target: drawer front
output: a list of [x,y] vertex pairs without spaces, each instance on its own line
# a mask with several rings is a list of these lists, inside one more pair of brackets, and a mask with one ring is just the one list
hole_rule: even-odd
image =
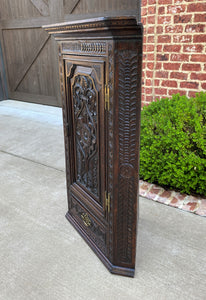
[[69,211],[70,216],[74,219],[83,230],[86,234],[89,239],[106,255],[106,238],[107,240],[106,228],[102,225],[101,225],[99,221],[95,218],[85,209],[83,205],[73,197],[71,197],[71,205]]

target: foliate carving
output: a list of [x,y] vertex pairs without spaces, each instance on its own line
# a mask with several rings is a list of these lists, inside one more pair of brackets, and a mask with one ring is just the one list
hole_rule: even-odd
[[[108,83],[110,94],[109,99],[110,105],[109,103],[110,109],[108,113],[108,163],[107,161],[108,167],[108,175],[107,173],[108,179],[108,191],[110,194],[110,200],[111,210],[112,212],[113,202],[113,148],[114,150],[113,143],[113,96],[114,90],[113,92],[114,82],[114,55],[113,44],[109,42],[108,47]],[[111,216],[109,219],[109,233],[110,231],[109,240],[109,254],[110,258],[112,257],[113,247],[113,240],[112,231],[113,221]]]
[[136,201],[137,183],[137,110],[137,100],[138,63],[137,65],[138,57],[136,51],[128,50],[125,50],[118,52],[119,74],[119,88],[118,86],[119,94],[119,171],[118,206],[118,232],[117,236],[119,241],[118,245],[118,257],[120,262],[127,263],[132,263],[132,245],[133,225],[136,221],[135,219],[136,213],[134,209]]
[[98,169],[99,160],[98,157],[97,132],[97,98],[98,96],[94,86],[93,80],[90,76],[82,75],[77,75],[74,79],[72,89],[74,112],[75,135],[76,145],[76,161],[77,171],[76,169],[77,176],[76,180],[83,185],[94,194],[98,196],[99,194]]
[[76,52],[80,52],[93,53],[102,54],[106,53],[106,43],[104,42],[67,42],[62,44],[62,48],[63,52],[68,51]]
[[[83,208],[79,205],[77,201],[72,197],[71,201],[71,205],[70,214],[72,214],[79,222],[79,224],[82,224],[82,227],[86,233],[87,233],[90,238],[101,250],[105,255],[106,253],[106,234],[105,229],[104,229],[90,216],[88,216],[88,215]],[[85,225],[85,221],[84,221],[82,216],[87,216],[89,221]]]
[[82,43],[81,46],[81,51],[90,52],[105,53],[106,51],[106,43]]

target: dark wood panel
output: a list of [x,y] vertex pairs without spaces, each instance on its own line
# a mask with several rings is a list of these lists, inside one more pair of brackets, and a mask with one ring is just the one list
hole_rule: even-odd
[[9,96],[10,96],[11,99],[19,100],[20,101],[29,102],[46,105],[57,106],[56,99],[56,97],[52,96],[47,96],[43,95],[33,94],[22,92],[11,92]]
[[[10,51],[6,51],[6,55],[7,67],[9,82],[11,90],[15,91],[35,61],[40,52],[49,38],[47,34],[40,29],[29,29],[13,30],[9,30],[3,31],[4,44],[6,49],[10,49]],[[23,47],[26,43],[27,47]]]
[[1,0],[0,19],[7,19],[26,18],[42,16],[38,9],[34,6],[30,0]]
[[[29,66],[29,69],[16,90],[20,92],[31,93],[35,95],[44,95],[56,97],[56,89],[54,84],[52,84],[54,78],[53,63],[53,51],[52,46],[51,39],[41,45],[43,46],[42,47],[39,53],[35,56],[36,58],[32,65]],[[57,77],[57,81],[58,83],[58,79]],[[39,50],[40,48],[36,49]],[[47,39],[49,38],[48,36]]]
[[103,1],[97,0],[89,0],[85,1],[79,1],[74,10],[73,9],[73,14],[91,14],[99,12],[103,12],[107,11],[107,15],[109,12],[109,16],[112,11],[121,11],[121,15],[125,15],[125,10],[129,10],[131,9],[133,10],[133,14],[134,16],[137,12],[137,5],[138,1],[136,0],[126,0],[128,1],[123,0],[115,1],[107,0]]
[[[85,17],[111,15],[109,16],[122,15],[138,15],[140,5],[140,1],[132,0],[125,1],[123,0],[108,0],[104,1],[98,0],[6,0],[0,0],[0,33],[2,30],[4,35],[0,34],[0,40],[2,47],[7,80],[9,97],[11,98],[11,91],[16,91],[21,93],[32,94],[41,96],[44,104],[44,96],[56,96],[56,106],[61,106],[61,101],[58,74],[58,49],[57,44],[52,37],[49,41],[47,36],[40,27],[53,23],[57,23],[71,20],[84,19]],[[37,102],[41,101],[34,96],[34,97],[27,100]]]
[[3,100],[8,98],[8,93],[6,79],[5,67],[4,66],[2,50],[1,45],[0,43],[0,100]]
[[0,27],[4,29],[17,29],[34,28],[41,28],[42,25],[46,25],[51,23],[51,18],[49,17],[37,17],[39,18],[21,19],[14,19],[0,20]]

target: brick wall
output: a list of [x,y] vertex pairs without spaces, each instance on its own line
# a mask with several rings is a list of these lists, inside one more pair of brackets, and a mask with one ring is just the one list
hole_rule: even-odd
[[172,94],[179,93],[182,95],[193,96],[197,92],[206,90],[206,0],[142,0],[142,22],[144,26],[143,67],[143,82],[142,101],[143,105],[147,104],[157,98],[166,97],[171,97]]

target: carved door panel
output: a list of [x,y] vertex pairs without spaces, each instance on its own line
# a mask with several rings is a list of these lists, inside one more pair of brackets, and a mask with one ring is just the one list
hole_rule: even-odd
[[102,58],[80,57],[71,56],[65,62],[66,71],[67,107],[69,150],[67,154],[69,157],[70,182],[69,186],[69,210],[67,217],[71,218],[75,222],[87,233],[90,239],[94,241],[103,252],[106,252],[106,240],[105,197],[106,184],[105,155],[106,151],[105,134],[105,127],[106,129],[104,110],[104,76],[105,63]]

